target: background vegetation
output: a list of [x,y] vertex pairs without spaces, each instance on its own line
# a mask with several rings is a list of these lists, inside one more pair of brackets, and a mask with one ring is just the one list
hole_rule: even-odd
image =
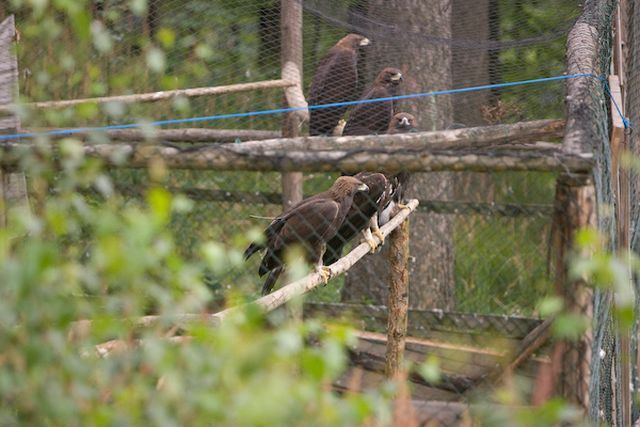
[[[258,289],[254,266],[242,265],[240,252],[254,234],[251,226],[264,225],[248,215],[277,215],[279,206],[199,201],[168,192],[166,188],[195,187],[225,192],[278,193],[278,174],[107,170],[98,162],[84,160],[76,140],[60,140],[63,171],[52,168],[49,143],[42,141],[42,153],[22,159],[31,189],[32,210],[12,210],[9,226],[0,229],[0,326],[0,423],[4,425],[358,425],[391,423],[396,383],[362,394],[338,396],[329,386],[346,368],[346,349],[355,338],[348,326],[328,321],[289,322],[280,312],[268,320],[251,309],[217,329],[197,321],[181,332],[192,337],[190,345],[174,345],[165,339],[178,313],[207,311],[224,303],[244,301]],[[18,48],[21,95],[25,101],[75,98],[252,81],[279,77],[277,1],[11,0],[0,12],[16,14],[21,38]],[[458,310],[498,313],[553,314],[562,309],[556,303],[536,304],[549,290],[545,264],[549,219],[543,216],[503,218],[458,213],[454,232]],[[578,9],[572,1],[498,1],[500,41],[521,40],[546,34],[549,28],[560,31],[558,37],[523,48],[501,51],[499,81],[509,81],[560,74],[564,69],[564,36]],[[150,105],[88,104],[71,109],[43,112],[21,111],[24,127],[32,128],[116,124],[281,107],[282,99],[277,90],[211,98],[175,99]],[[554,84],[535,89],[499,91],[500,99],[510,106],[501,121],[562,116],[562,86]],[[495,174],[495,191],[487,202],[549,204],[552,199],[554,175]],[[578,415],[556,400],[536,411],[497,411],[485,414],[488,425],[552,425],[560,420],[574,421]],[[306,13],[305,40],[305,78],[308,82],[318,58],[346,31]],[[576,274],[597,276],[596,282],[608,287],[616,260],[603,253],[597,264],[581,263]],[[221,120],[210,125],[217,128],[280,129],[280,117],[260,117],[241,120]],[[131,345],[143,343],[138,350],[99,358],[93,345],[118,338]],[[156,327],[140,331],[121,319],[156,313],[163,319]],[[310,193],[326,188],[336,175],[307,175],[304,190]],[[73,321],[94,318],[94,327],[80,336],[68,336]],[[494,398],[500,403],[518,403],[518,388],[508,388]],[[337,282],[314,296],[323,300],[338,300]],[[120,189],[141,187],[143,197],[126,197]],[[567,320],[568,330],[579,330],[580,323]],[[424,369],[425,375],[434,375],[430,361]],[[597,245],[593,236],[584,243]]]

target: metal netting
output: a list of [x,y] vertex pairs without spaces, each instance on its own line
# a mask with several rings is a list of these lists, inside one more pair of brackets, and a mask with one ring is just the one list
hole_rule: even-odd
[[[342,103],[369,97],[407,95],[491,85],[483,90],[394,100],[393,112],[410,112],[415,118],[415,131],[437,131],[565,118],[566,80],[522,83],[541,78],[561,78],[566,72],[566,36],[582,12],[581,2],[544,0],[438,0],[419,2],[404,0],[303,1],[301,86],[310,104]],[[417,198],[421,204],[410,220],[410,332],[416,337],[483,346],[494,342],[499,350],[513,347],[540,323],[536,302],[554,293],[551,246],[554,193],[560,168],[549,171],[507,171],[496,172],[411,172],[404,199]],[[20,95],[28,102],[110,96],[281,79],[281,10],[279,1],[151,0],[140,11],[124,0],[94,0],[87,11],[92,22],[93,39],[79,37],[63,19],[30,16],[27,9],[13,9],[23,35],[18,50]],[[193,97],[177,95],[155,102],[82,104],[53,113],[27,107],[21,123],[25,130],[110,125],[216,116],[198,123],[176,123],[170,127],[226,131],[225,136],[152,138],[149,124],[137,138],[89,133],[89,142],[157,143],[188,151],[214,144],[281,137],[283,114],[243,114],[288,107],[282,87]],[[181,255],[197,258],[201,243],[210,240],[231,246],[246,245],[249,230],[260,231],[282,212],[282,185],[280,172],[169,169],[162,184],[172,193],[185,195],[195,203],[189,213],[177,216],[171,223]],[[307,297],[305,315],[350,316],[370,332],[385,330],[380,313],[388,299],[388,244]],[[591,418],[612,423],[621,403],[615,400],[611,374],[618,364],[609,294],[597,290],[593,310],[593,336],[589,406]],[[445,386],[435,392],[426,384],[421,396],[445,400],[467,400],[466,391],[480,383],[499,357],[478,351],[470,356],[439,348],[435,351],[444,362]],[[592,80],[594,129],[595,183],[600,206],[613,206],[607,101],[599,79],[581,76]],[[254,256],[245,264],[204,278],[213,295],[212,312],[224,306],[230,296],[257,297],[264,280],[257,275],[261,258]],[[349,33],[358,33],[371,43],[354,45],[357,77],[347,90],[340,74],[349,71],[347,66],[333,70],[319,96],[311,100],[313,81],[328,50]],[[386,134],[389,119],[364,131],[349,126],[360,106],[342,106],[317,110],[323,134]],[[141,200],[152,179],[146,169],[117,168],[110,171],[116,193],[133,202]],[[338,168],[331,172],[311,172],[304,175],[303,194],[310,197],[329,188],[342,173]],[[613,3],[601,0],[590,16],[582,15],[607,35]],[[389,84],[391,89],[368,96],[382,70],[393,66],[403,77]],[[630,60],[628,109],[631,120],[637,123],[635,61],[633,53]],[[522,142],[558,151],[561,129]],[[544,350],[521,368],[518,373],[531,380],[548,359]],[[598,223],[615,248],[615,220],[602,209]],[[607,70],[611,52],[609,38],[600,39],[600,71]],[[511,142],[508,137],[484,143],[489,152]],[[633,40],[636,10],[630,1],[629,40]],[[361,243],[361,235],[356,233],[345,249]],[[315,133],[307,122],[296,133]],[[34,32],[34,26],[51,31]],[[631,243],[637,248],[636,232]],[[340,118],[347,120],[341,131]]]
[[[640,120],[640,106],[638,102],[638,96],[640,89],[640,32],[638,28],[640,17],[640,9],[635,2],[622,3],[627,9],[622,11],[626,23],[625,27],[627,44],[626,49],[625,77],[626,95],[625,101],[626,114],[632,124],[633,129],[628,137],[629,148],[632,154],[638,155],[639,151],[637,127]],[[630,239],[631,249],[637,254],[640,250],[640,229],[639,225],[640,211],[638,179],[638,170],[630,169],[630,206],[631,210],[630,227]],[[638,361],[638,356],[640,349],[638,345],[638,338],[640,324],[638,320],[640,311],[640,282],[637,277],[633,277],[636,299],[635,307],[636,321],[631,334],[631,360],[632,390],[635,394],[640,388],[640,375]],[[632,412],[633,422],[637,422],[640,417],[640,410],[637,399],[634,399]]]

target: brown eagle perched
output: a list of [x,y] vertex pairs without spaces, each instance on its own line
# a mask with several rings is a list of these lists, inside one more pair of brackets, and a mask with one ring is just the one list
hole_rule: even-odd
[[[357,67],[359,49],[369,44],[369,40],[363,36],[356,34],[349,34],[336,43],[320,61],[310,87],[308,98],[309,105],[318,105],[344,102],[356,100],[357,95],[358,72]],[[331,135],[334,129],[348,108],[344,106],[315,109],[310,109],[309,130],[311,136],[318,135]]]
[[[382,101],[359,104],[356,105],[351,112],[342,135],[354,135],[381,134],[387,131],[390,122],[394,114],[394,101]],[[403,79],[402,74],[397,68],[385,68],[380,72],[371,86],[366,90],[361,99],[362,100],[391,97],[399,95],[399,86]]]
[[264,244],[252,243],[244,252],[245,260],[262,249],[267,248],[259,268],[260,278],[268,273],[262,289],[262,295],[269,294],[284,268],[284,259],[286,250],[295,245],[299,245],[305,253],[305,260],[315,266],[316,271],[323,275],[325,282],[330,278],[330,272],[323,267],[322,260],[326,246],[326,242],[334,236],[344,221],[357,192],[368,191],[368,187],[361,181],[353,177],[345,176],[338,178],[328,190],[306,199],[295,205],[274,219],[267,228],[264,233],[266,240]]
[[369,192],[356,194],[351,207],[342,225],[333,238],[328,241],[326,251],[323,258],[323,265],[333,264],[341,257],[344,246],[359,233],[363,232],[364,238],[371,247],[371,252],[375,251],[376,244],[372,236],[371,229],[383,242],[384,240],[378,226],[378,217],[392,200],[393,188],[391,183],[384,174],[373,172],[361,172],[353,176],[369,186]]
[[[389,127],[386,132],[390,135],[401,133],[414,132],[416,129],[416,119],[412,114],[406,113],[396,113],[389,123]],[[393,201],[399,208],[404,208],[404,193],[409,183],[409,172],[400,172],[389,178],[393,184],[395,190],[393,196]],[[382,214],[380,218],[380,225],[385,224],[390,220],[390,210]]]

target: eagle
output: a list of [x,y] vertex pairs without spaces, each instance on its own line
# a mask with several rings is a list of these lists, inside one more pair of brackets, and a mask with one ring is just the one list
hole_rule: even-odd
[[[361,231],[365,240],[370,245],[372,253],[377,248],[372,236],[372,231],[384,244],[384,238],[378,227],[388,222],[393,214],[396,208],[406,208],[404,202],[404,191],[408,183],[409,173],[403,172],[390,176],[376,172],[361,172],[353,176],[369,186],[369,193],[357,194],[354,198],[352,206],[343,224],[334,237],[327,242],[327,248],[323,258],[324,265],[331,265],[341,257],[344,246]],[[387,134],[394,134],[410,132],[416,130],[416,120],[414,116],[405,112],[401,112],[394,115],[388,123]]]
[[[390,121],[394,114],[394,101],[382,101],[357,104],[351,111],[342,135],[354,135],[381,134],[387,131]],[[384,69],[380,72],[371,86],[364,93],[360,100],[368,100],[378,98],[385,98],[399,95],[399,86],[403,79],[402,73],[398,69],[389,67]]]
[[393,185],[384,174],[375,172],[360,172],[353,177],[366,184],[369,188],[368,193],[359,193],[355,195],[352,205],[342,225],[333,238],[328,241],[326,251],[323,258],[323,265],[333,264],[341,257],[344,246],[360,232],[362,232],[365,240],[374,252],[376,248],[376,243],[372,236],[372,231],[383,243],[384,237],[379,230],[378,217],[391,203],[394,190]]
[[343,176],[338,178],[328,190],[303,200],[287,210],[273,220],[264,232],[265,243],[253,243],[245,250],[244,255],[245,261],[261,249],[266,249],[258,272],[261,277],[268,273],[262,288],[262,294],[266,296],[270,292],[285,267],[284,260],[286,250],[298,244],[304,252],[306,261],[313,265],[316,271],[322,275],[325,283],[330,279],[330,272],[323,265],[322,260],[327,241],[333,237],[342,225],[357,193],[370,190],[363,182],[354,177]]
[[[416,131],[416,120],[413,115],[405,112],[399,112],[392,117],[387,130],[387,134],[396,134],[412,132]],[[406,172],[401,172],[389,178],[395,190],[392,196],[393,204],[401,208],[405,208],[406,207],[403,202],[404,198],[404,192],[408,184],[410,174]],[[380,215],[380,225],[385,224],[390,219],[391,211],[394,209],[389,209]]]
[[[357,94],[358,72],[357,68],[359,49],[364,46],[369,45],[370,41],[362,35],[356,34],[348,34],[336,43],[321,60],[317,68],[310,87],[308,98],[309,105],[317,105],[337,103],[356,100]],[[310,109],[309,130],[311,136],[318,135],[331,135],[334,129],[346,111],[346,106]]]

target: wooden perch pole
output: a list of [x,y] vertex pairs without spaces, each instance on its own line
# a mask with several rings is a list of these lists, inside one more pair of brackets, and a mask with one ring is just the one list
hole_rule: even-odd
[[[14,16],[12,15],[0,23],[0,108],[14,103],[18,95],[18,66],[14,48],[16,34]],[[20,172],[8,173],[0,168],[0,226],[5,226],[7,222],[7,212],[12,206],[21,205],[29,207],[26,179],[25,175]],[[15,113],[6,109],[0,112],[0,134],[13,134],[20,131],[20,119]]]
[[81,104],[92,103],[102,104],[111,102],[124,103],[132,103],[155,102],[181,96],[182,97],[189,97],[210,96],[241,92],[258,90],[290,87],[296,83],[283,79],[273,80],[227,85],[223,86],[180,89],[147,93],[87,98],[79,99],[35,102],[25,104],[26,107],[35,108],[62,108],[69,107]]
[[[306,108],[307,104],[302,91],[302,23],[303,19],[302,12],[302,5],[300,0],[281,0],[281,69],[282,79],[287,79],[295,83],[285,90],[286,106],[296,108]],[[282,173],[282,180],[283,208],[286,209],[302,200],[303,192],[303,176],[301,172],[290,171]],[[300,136],[300,127],[305,119],[303,111],[286,113],[283,118],[282,137],[289,138]]]
[[[217,144],[191,150],[181,150],[171,147],[152,145],[118,144],[85,144],[83,148],[86,156],[101,159],[111,166],[130,168],[146,168],[151,159],[160,157],[168,167],[175,169],[195,169],[262,171],[301,171],[330,172],[338,170],[356,173],[363,170],[393,172],[462,171],[530,171],[589,172],[592,167],[592,154],[565,153],[559,144],[522,144],[486,148],[469,146],[457,148],[437,149],[423,144],[418,148],[390,148],[320,151],[263,150],[245,147],[241,144]],[[0,147],[0,164],[5,167],[18,167],[21,158],[20,153],[30,145],[5,142]]]
[[582,280],[569,278],[569,259],[575,252],[575,237],[578,230],[585,227],[596,227],[596,200],[594,188],[589,175],[575,176],[561,175],[557,180],[553,226],[554,231],[552,237],[554,252],[556,278],[555,279],[556,291],[564,300],[565,309],[572,314],[583,316],[589,321],[586,331],[574,341],[565,340],[557,342],[553,351],[557,355],[547,373],[549,379],[540,383],[555,384],[555,393],[568,401],[586,410],[589,410],[589,386],[591,379],[590,363],[593,334],[591,323],[593,316],[593,290]]
[[[251,303],[259,307],[267,313],[283,305],[295,297],[306,293],[323,284],[322,275],[314,272],[271,293],[258,299]],[[245,306],[235,306],[213,314],[184,314],[171,319],[178,325],[196,321],[205,321],[217,325],[229,316],[241,312]],[[363,242],[346,255],[330,266],[332,278],[343,273],[370,252],[370,246]],[[385,237],[402,224],[412,212],[416,210],[418,204],[418,200],[412,200],[408,202],[408,209],[403,209],[386,224],[379,229]],[[71,328],[70,339],[87,334],[86,333],[91,326],[91,320],[83,320],[74,323]],[[146,316],[129,322],[142,327],[146,327],[156,324],[161,320],[169,320],[158,316]]]
[[[259,130],[230,129],[186,128],[179,128],[177,129],[154,129],[150,131],[146,131],[141,129],[117,129],[95,132],[81,132],[70,135],[50,135],[49,138],[53,140],[72,137],[78,139],[85,140],[91,137],[95,136],[99,137],[103,135],[113,141],[129,142],[150,141],[164,141],[186,143],[233,142],[240,141],[256,141],[279,138],[281,137],[281,131]],[[53,129],[31,129],[24,132],[44,133]]]
[[429,145],[434,148],[442,148],[459,147],[465,144],[478,148],[496,145],[529,143],[547,138],[561,138],[564,131],[564,120],[538,120],[513,124],[475,127],[440,131],[420,132],[396,135],[324,137],[305,137],[256,141],[248,141],[242,144],[243,147],[253,147],[265,150],[269,149],[288,150],[304,150],[355,149],[389,147],[417,147]]
[[408,219],[390,234],[390,248],[389,252],[390,262],[390,269],[388,306],[388,319],[385,372],[388,378],[392,379],[401,374],[408,320],[409,270],[409,228]]
[[[563,144],[567,152],[580,153],[593,151],[594,136],[598,134],[595,115],[598,107],[596,103],[600,101],[604,103],[601,87],[601,82],[591,77],[569,79],[566,81],[567,93],[567,118],[566,129]],[[602,75],[599,57],[600,52],[599,45],[605,35],[599,30],[598,17],[604,12],[598,11],[599,2],[595,0],[586,0],[583,12],[570,31],[567,38],[567,74],[574,74],[587,72],[596,75]],[[600,94],[601,99],[595,100],[593,94]]]

